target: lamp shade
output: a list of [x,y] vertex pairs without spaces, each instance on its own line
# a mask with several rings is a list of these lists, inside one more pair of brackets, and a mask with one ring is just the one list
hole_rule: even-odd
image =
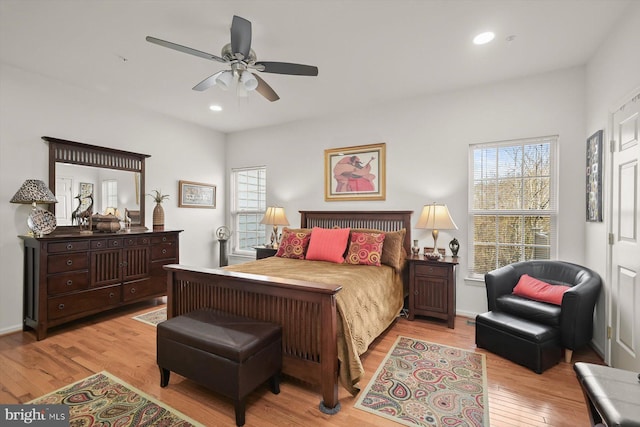
[[284,208],[280,207],[268,207],[263,218],[260,222],[262,224],[279,226],[277,225],[289,225],[289,222],[285,214]]
[[251,73],[247,71],[244,71],[241,76],[240,81],[244,87],[247,91],[252,91],[256,89],[258,85],[258,82],[255,76]]
[[434,203],[432,204],[425,205],[419,218],[416,228],[422,229],[441,230],[447,230],[458,229],[458,228],[451,217],[447,207],[445,204],[438,204]]
[[224,71],[217,77],[215,81],[218,86],[225,90],[229,88],[232,85],[233,81],[233,75],[231,71]]
[[27,179],[9,202],[14,203],[27,204],[44,203],[56,203],[58,202],[54,195],[43,181],[32,179]]

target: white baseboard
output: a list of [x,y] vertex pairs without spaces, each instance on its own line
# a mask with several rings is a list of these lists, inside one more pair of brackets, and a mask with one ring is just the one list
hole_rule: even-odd
[[13,333],[22,331],[22,325],[12,325],[14,326],[10,326],[0,329],[0,336],[11,334]]

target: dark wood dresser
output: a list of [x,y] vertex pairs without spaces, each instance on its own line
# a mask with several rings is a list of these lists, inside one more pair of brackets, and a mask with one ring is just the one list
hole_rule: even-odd
[[179,234],[181,230],[171,231],[133,231],[129,233],[95,233],[90,235],[70,234],[51,235],[40,238],[20,236],[24,242],[24,286],[23,329],[35,329],[37,340],[45,339],[49,328],[80,318],[134,302],[167,295],[167,275],[162,266],[168,264],[179,263]]

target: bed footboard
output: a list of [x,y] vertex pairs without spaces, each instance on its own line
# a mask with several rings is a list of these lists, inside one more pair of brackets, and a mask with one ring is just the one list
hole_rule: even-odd
[[283,373],[308,383],[320,386],[323,400],[320,406],[333,413],[338,410],[338,374],[336,294],[342,287],[338,285],[329,285],[214,269],[191,267],[174,264],[163,266],[168,273],[167,316],[171,318],[201,308],[213,308],[234,314],[283,325]]

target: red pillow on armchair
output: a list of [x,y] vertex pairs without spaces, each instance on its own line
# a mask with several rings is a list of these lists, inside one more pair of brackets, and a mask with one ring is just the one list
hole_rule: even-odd
[[561,305],[564,292],[570,289],[570,286],[558,285],[553,285],[542,281],[525,274],[523,274],[520,278],[518,283],[513,290],[513,294],[526,298],[538,301],[545,302],[557,305]]

